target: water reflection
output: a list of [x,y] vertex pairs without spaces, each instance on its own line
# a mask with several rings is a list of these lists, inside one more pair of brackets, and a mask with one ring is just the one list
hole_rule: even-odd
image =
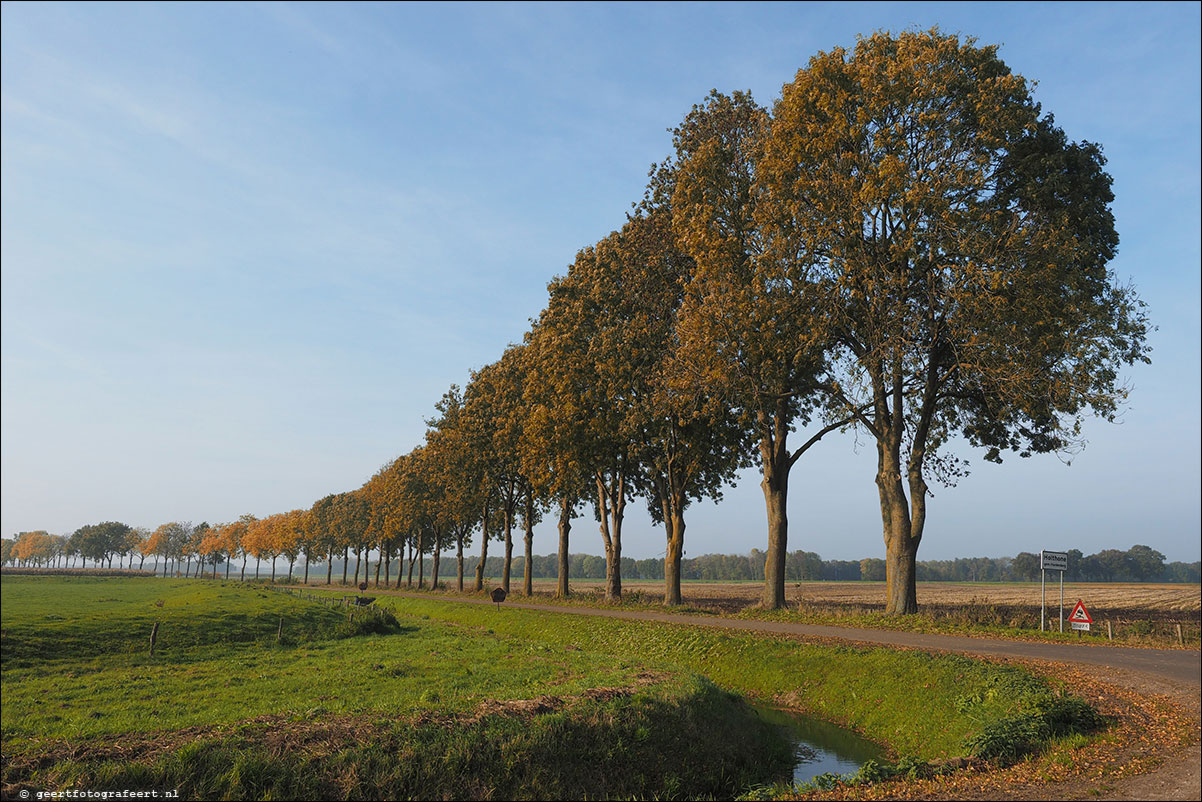
[[881,746],[850,731],[823,721],[789,711],[757,706],[757,711],[761,718],[782,728],[794,748],[795,762],[791,779],[795,783],[807,782],[820,775],[827,773],[854,775],[867,760],[883,761],[887,754]]

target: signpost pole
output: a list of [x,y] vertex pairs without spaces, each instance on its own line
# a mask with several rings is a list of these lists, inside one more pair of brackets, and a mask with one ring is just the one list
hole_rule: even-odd
[[1060,632],[1063,633],[1064,618],[1063,611],[1063,583],[1064,571],[1060,570],[1060,577]]
[[1060,631],[1063,632],[1064,621],[1063,604],[1063,588],[1064,572],[1067,568],[1068,556],[1067,552],[1054,552],[1043,550],[1040,553],[1041,583],[1041,611],[1040,622],[1041,632],[1045,631],[1045,627],[1050,630],[1050,626],[1046,619],[1046,570],[1055,570],[1060,572],[1060,609],[1059,613]]

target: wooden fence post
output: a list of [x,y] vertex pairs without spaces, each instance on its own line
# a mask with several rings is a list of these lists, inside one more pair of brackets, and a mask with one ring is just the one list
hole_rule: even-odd
[[1106,622],[1108,638],[1109,642],[1113,640],[1112,629],[1110,620],[1107,620]]
[[150,642],[149,655],[153,658],[155,648],[157,641],[157,636],[159,629],[159,623],[155,622],[152,629],[152,632],[150,636]]
[[284,622],[283,616],[281,616],[279,620],[279,624],[277,632],[277,643],[281,642],[282,638],[282,634]]
[[1176,623],[1176,630],[1177,638],[1179,645],[1184,645],[1182,627],[1180,623]]

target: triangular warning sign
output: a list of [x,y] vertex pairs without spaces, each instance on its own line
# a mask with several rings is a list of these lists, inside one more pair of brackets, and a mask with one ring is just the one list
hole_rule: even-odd
[[1069,617],[1069,622],[1093,623],[1092,618],[1084,606],[1082,601],[1078,600]]

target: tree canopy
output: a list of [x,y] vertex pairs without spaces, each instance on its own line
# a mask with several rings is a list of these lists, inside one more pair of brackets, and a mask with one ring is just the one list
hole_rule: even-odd
[[1006,450],[1028,455],[1072,447],[1086,411],[1110,418],[1126,393],[1118,379],[1121,365],[1146,360],[1146,319],[1132,290],[1117,284],[1107,266],[1117,247],[1109,176],[1097,145],[1071,143],[1031,98],[1027,83],[998,59],[995,48],[932,31],[863,37],[852,51],[821,52],[788,84],[777,102],[759,176],[763,189],[766,251],[775,260],[800,260],[810,266],[830,325],[824,347],[836,370],[838,401],[877,442],[878,484],[887,553],[889,612],[904,613],[916,610],[914,565],[927,514],[928,477],[954,479],[958,465],[943,447],[956,435],[986,449],[986,458],[999,461]]

